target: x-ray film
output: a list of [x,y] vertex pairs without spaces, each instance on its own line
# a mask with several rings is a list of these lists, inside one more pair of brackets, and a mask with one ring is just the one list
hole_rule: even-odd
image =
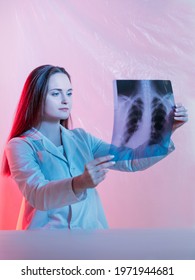
[[[168,148],[170,140],[173,122],[174,97],[170,80],[114,80],[114,123],[112,139],[112,145],[115,147],[120,147],[124,152],[129,148],[135,149],[141,146],[145,146],[147,150],[147,157],[152,156],[159,156],[168,151],[159,149],[157,154],[151,153],[150,152],[154,146],[164,145]],[[145,157],[144,153],[142,157]]]

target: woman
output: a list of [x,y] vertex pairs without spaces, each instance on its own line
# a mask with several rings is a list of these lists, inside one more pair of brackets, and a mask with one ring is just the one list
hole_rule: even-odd
[[[156,154],[161,155],[161,151],[167,149],[166,154],[170,153],[174,148],[173,143],[161,143],[161,145],[152,145],[149,149],[150,157],[146,156],[149,150],[142,147],[135,150],[128,149],[124,152],[92,136],[81,129],[68,130],[68,126],[72,104],[72,89],[70,76],[63,68],[50,65],[44,65],[33,70],[28,77],[24,86],[11,132],[6,146],[3,167],[3,175],[12,175],[23,195],[23,199],[17,229],[35,229],[42,228],[46,229],[69,228],[96,229],[107,228],[107,223],[102,206],[95,188],[104,179],[109,168],[125,171],[133,171],[145,169],[157,162],[165,156],[155,156]],[[174,130],[188,120],[185,108],[181,104],[175,110],[175,117]]]

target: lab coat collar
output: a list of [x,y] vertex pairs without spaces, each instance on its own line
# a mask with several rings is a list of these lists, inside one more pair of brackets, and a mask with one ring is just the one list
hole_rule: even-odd
[[61,125],[60,126],[62,138],[62,142],[64,149],[64,150],[66,154],[66,158],[59,150],[47,137],[43,135],[40,131],[33,127],[28,131],[23,134],[23,137],[28,137],[33,141],[37,142],[37,141],[41,142],[43,147],[50,153],[55,156],[67,162],[67,160],[71,160],[73,156],[75,153],[76,146],[73,142],[74,135],[72,131],[65,128]]
[[70,162],[72,161],[73,157],[75,157],[77,149],[77,147],[75,139],[75,133],[74,135],[73,131],[67,129],[62,126],[60,126],[61,128],[62,143],[65,151],[67,160]]

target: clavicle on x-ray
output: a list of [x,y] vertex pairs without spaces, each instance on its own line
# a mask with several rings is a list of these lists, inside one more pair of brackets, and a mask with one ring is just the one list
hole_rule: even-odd
[[[166,140],[166,143],[169,143],[173,124],[173,116],[174,100],[172,87],[170,80],[114,80],[114,123],[112,139],[112,144],[123,149],[130,148],[134,149],[142,145],[149,147],[156,144],[159,144]],[[148,152],[146,156],[150,156]]]

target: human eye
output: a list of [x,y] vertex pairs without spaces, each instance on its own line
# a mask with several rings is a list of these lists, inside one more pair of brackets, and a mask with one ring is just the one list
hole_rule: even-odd
[[68,91],[70,92],[67,92],[67,96],[72,96],[72,91]]
[[58,96],[59,94],[59,92],[58,91],[54,91],[50,94],[53,96]]

